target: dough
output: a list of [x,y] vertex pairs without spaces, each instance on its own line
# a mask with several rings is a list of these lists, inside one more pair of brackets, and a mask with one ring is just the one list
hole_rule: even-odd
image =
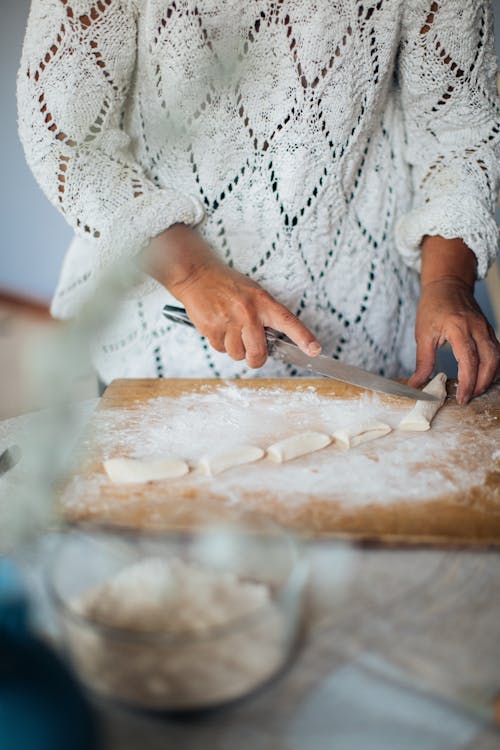
[[185,461],[175,457],[161,458],[143,460],[127,458],[113,458],[103,462],[104,467],[108,476],[112,482],[118,484],[141,483],[179,477],[188,473],[189,467]]
[[213,476],[229,469],[233,467],[257,461],[264,456],[264,452],[261,448],[251,445],[242,445],[225,452],[208,455],[201,458],[199,464],[201,471],[209,476]]
[[370,420],[353,426],[338,430],[333,433],[333,438],[336,444],[342,449],[347,450],[362,443],[374,440],[383,436],[391,432],[391,427],[385,423],[374,420]]
[[316,432],[303,432],[275,443],[268,448],[267,454],[269,459],[277,463],[281,463],[315,451],[323,448],[327,446],[332,442],[332,438],[327,434]]
[[438,397],[438,400],[433,402],[417,401],[413,408],[403,419],[399,425],[399,430],[410,431],[423,431],[428,430],[435,415],[444,403],[447,394],[446,389],[447,376],[443,373],[438,373],[423,390],[423,391]]

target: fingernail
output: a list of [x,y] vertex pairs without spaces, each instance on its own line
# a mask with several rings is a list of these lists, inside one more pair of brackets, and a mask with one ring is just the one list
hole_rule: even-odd
[[308,346],[307,351],[308,355],[313,357],[318,355],[321,351],[321,345],[317,342],[313,342]]

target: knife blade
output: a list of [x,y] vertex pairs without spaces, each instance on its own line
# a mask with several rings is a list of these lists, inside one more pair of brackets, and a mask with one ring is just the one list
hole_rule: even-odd
[[359,368],[321,354],[314,357],[309,357],[293,343],[281,338],[277,337],[275,341],[270,342],[270,355],[287,363],[336,380],[377,392],[416,400],[433,401],[437,399],[432,395],[385,377],[371,373]]
[[[321,354],[314,357],[307,356],[298,346],[285,336],[274,329],[265,328],[266,336],[270,356],[292,365],[326,377],[377,392],[415,400],[432,401],[437,400],[435,396],[382,376],[374,374],[359,368]],[[192,327],[194,326],[185,309],[177,306],[166,305],[163,309],[163,315],[171,321]]]

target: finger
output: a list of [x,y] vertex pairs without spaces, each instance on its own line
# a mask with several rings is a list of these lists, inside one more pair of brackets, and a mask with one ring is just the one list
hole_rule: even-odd
[[437,342],[434,338],[427,336],[418,336],[417,337],[416,365],[415,371],[408,382],[411,387],[420,387],[428,381],[433,371],[435,365]]
[[471,398],[474,392],[478,371],[479,359],[478,354],[474,340],[469,333],[456,330],[448,336],[448,340],[453,350],[454,355],[458,363],[458,377],[457,400],[458,404],[466,404]]
[[225,330],[223,326],[217,325],[205,316],[201,317],[186,309],[189,316],[196,329],[201,336],[205,338],[216,351],[223,353],[225,352],[224,340],[225,334]]
[[497,366],[496,371],[493,377],[494,381],[500,377],[500,342],[497,337],[494,329],[488,322],[488,330],[489,336],[494,345],[497,359]]
[[308,356],[317,356],[321,351],[321,346],[311,331],[294,315],[284,306],[272,299],[272,303],[267,310],[261,311],[261,320],[264,325],[271,327],[285,334],[305,352]]
[[245,359],[246,354],[244,345],[242,339],[242,333],[239,328],[233,327],[226,332],[224,343],[227,354],[233,359],[239,361]]
[[223,353],[226,351],[224,342],[225,332],[222,330],[212,330],[207,336],[212,347],[218,352]]
[[264,365],[268,356],[267,344],[264,330],[262,325],[256,324],[244,327],[241,334],[246,353],[246,359],[250,368],[258,368]]
[[476,347],[479,358],[479,363],[477,377],[473,396],[481,394],[491,385],[497,373],[500,360],[500,348],[497,342],[490,337],[488,331],[488,335],[475,335],[475,341]]

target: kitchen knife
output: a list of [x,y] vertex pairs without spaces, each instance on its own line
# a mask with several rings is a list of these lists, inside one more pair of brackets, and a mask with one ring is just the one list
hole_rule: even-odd
[[[432,395],[385,377],[374,374],[359,368],[321,354],[314,357],[308,356],[294,343],[286,336],[270,328],[265,329],[269,355],[284,362],[320,375],[363,388],[382,393],[416,400],[433,401],[437,399]],[[167,305],[163,309],[163,315],[171,321],[194,327],[184,308]]]

